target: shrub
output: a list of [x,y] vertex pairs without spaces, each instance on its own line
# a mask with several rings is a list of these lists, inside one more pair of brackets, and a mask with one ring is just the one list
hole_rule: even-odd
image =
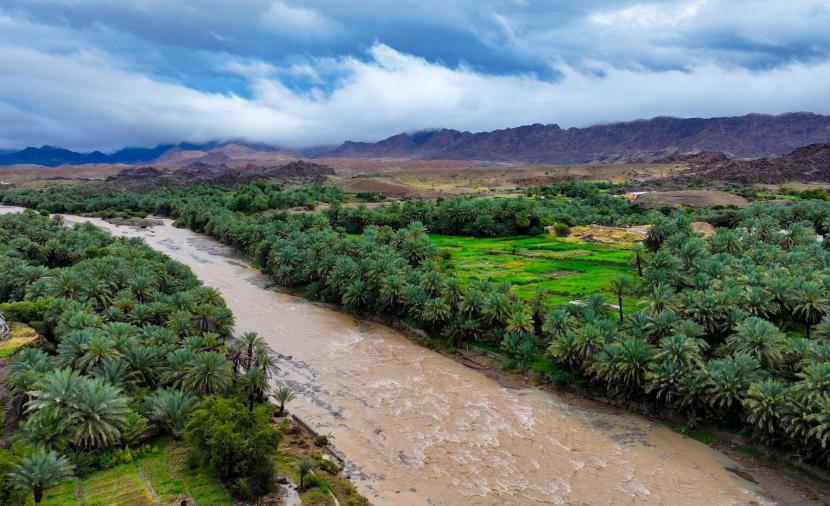
[[257,407],[252,413],[240,400],[217,397],[207,397],[192,414],[185,427],[184,435],[191,447],[191,459],[202,467],[217,474],[228,486],[232,494],[244,499],[255,499],[273,490],[275,485],[273,468],[269,457],[275,453],[282,434],[272,425],[271,410],[266,406]]
[[558,222],[553,225],[553,231],[556,236],[560,237],[564,237],[570,235],[570,228],[566,223]]

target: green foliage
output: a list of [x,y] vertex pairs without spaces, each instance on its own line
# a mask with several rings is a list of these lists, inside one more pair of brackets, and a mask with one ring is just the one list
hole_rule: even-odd
[[9,475],[15,487],[22,490],[31,490],[33,494],[35,503],[39,504],[42,500],[45,489],[71,477],[74,471],[73,467],[69,461],[55,452],[40,448],[30,455],[26,456],[12,470]]
[[282,435],[272,426],[270,409],[263,405],[251,412],[239,400],[214,397],[207,397],[194,411],[185,427],[184,436],[192,448],[194,459],[203,467],[215,473],[227,484],[234,495],[248,499],[260,497],[274,488],[274,479],[270,456],[275,452]]
[[570,228],[566,223],[558,222],[553,225],[553,230],[554,234],[558,237],[567,237],[570,233]]

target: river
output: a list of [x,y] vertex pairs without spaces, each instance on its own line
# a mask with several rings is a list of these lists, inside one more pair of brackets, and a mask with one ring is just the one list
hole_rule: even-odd
[[[118,235],[143,238],[150,246],[189,266],[205,284],[219,289],[236,317],[236,332],[257,331],[282,355],[278,382],[296,388],[298,395],[288,408],[319,432],[331,435],[333,444],[346,458],[353,483],[376,505],[435,505],[630,504],[705,505],[766,503],[752,484],[726,469],[740,467],[708,447],[639,416],[588,401],[575,400],[533,388],[509,388],[449,358],[415,344],[395,330],[379,324],[357,321],[333,308],[269,289],[270,281],[229,248],[205,236],[173,227],[170,221],[149,229],[115,226],[101,220],[67,216],[67,222],[89,221]],[[13,212],[18,208],[2,207],[0,212]]]

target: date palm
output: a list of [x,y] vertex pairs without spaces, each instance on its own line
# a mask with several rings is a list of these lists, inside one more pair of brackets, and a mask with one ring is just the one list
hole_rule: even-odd
[[830,299],[827,295],[823,286],[817,282],[806,282],[799,285],[796,289],[794,294],[792,307],[793,315],[800,319],[805,325],[806,335],[809,340],[812,326],[818,322],[826,315],[830,312]]
[[74,402],[75,405],[69,416],[73,419],[73,427],[75,434],[75,442],[80,448],[89,449],[103,448],[118,443],[121,437],[121,431],[125,428],[130,410],[128,406],[128,399],[122,393],[120,389],[99,378],[81,380]]
[[781,426],[781,416],[785,409],[787,398],[786,390],[781,382],[772,379],[751,384],[748,390],[744,404],[747,414],[747,420],[755,429],[773,435]]
[[632,246],[631,251],[631,256],[630,263],[636,266],[639,278],[643,278],[643,265],[647,251],[646,247],[641,243],[637,243]]
[[624,323],[624,319],[623,296],[628,295],[634,289],[634,281],[630,276],[624,275],[615,275],[609,282],[607,287],[617,298],[620,324]]
[[60,456],[55,452],[40,448],[31,455],[27,457],[10,472],[9,476],[16,488],[23,490],[32,490],[35,504],[39,504],[42,502],[44,490],[60,483],[72,477],[75,469],[66,457]]
[[506,329],[507,333],[528,334],[532,334],[534,327],[534,322],[530,313],[520,309],[511,315],[507,322]]
[[202,352],[196,354],[191,367],[185,375],[183,383],[186,388],[196,393],[203,395],[212,395],[220,392],[232,382],[232,373],[231,364],[222,355],[217,352]]
[[735,332],[727,339],[726,343],[734,352],[747,354],[755,358],[766,368],[777,368],[782,364],[783,360],[782,347],[783,349],[784,335],[771,323],[758,317],[751,317],[746,319],[737,326]]
[[180,437],[188,417],[198,404],[198,397],[186,391],[175,389],[159,389],[149,396],[145,402],[143,412],[152,420],[160,424],[176,437]]
[[263,394],[267,391],[269,386],[267,377],[262,369],[255,367],[251,367],[245,371],[245,374],[240,377],[239,381],[243,389],[248,394],[248,403],[249,411],[253,412],[254,401],[258,398],[262,398]]
[[555,340],[563,336],[576,325],[574,319],[567,311],[560,309],[556,309],[549,312],[542,327],[542,332],[552,340]]
[[423,320],[433,325],[439,325],[448,319],[451,313],[451,307],[440,297],[430,297],[422,304],[420,315]]
[[296,396],[295,392],[289,387],[281,387],[276,390],[275,394],[275,398],[279,403],[279,415],[282,415],[284,411],[285,405],[287,403],[294,399]]
[[181,388],[189,372],[193,367],[196,357],[196,353],[188,349],[179,349],[167,354],[166,361],[160,370],[160,375],[159,382],[163,385],[175,388]]
[[760,364],[754,357],[744,354],[738,354],[733,357],[711,360],[708,365],[708,371],[706,385],[706,392],[709,397],[709,404],[722,410],[727,411],[740,404],[744,398],[749,385],[759,377]]

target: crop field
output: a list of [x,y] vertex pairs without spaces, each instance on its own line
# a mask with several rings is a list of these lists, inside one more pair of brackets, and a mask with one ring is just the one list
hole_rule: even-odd
[[179,504],[185,497],[189,497],[199,504],[222,505],[231,505],[235,503],[218,480],[200,471],[189,469],[185,464],[186,447],[181,443],[160,444],[157,449],[136,459],[132,462],[92,474],[82,479],[73,479],[46,491],[43,502],[44,506],[65,506],[83,504],[90,504],[132,506],[151,506],[155,504],[153,490],[157,496],[160,504]]
[[[603,293],[610,277],[622,272],[636,274],[633,267],[628,265],[629,251],[622,246],[576,242],[571,239],[565,240],[549,235],[532,237],[492,238],[475,238],[439,235],[431,235],[431,240],[439,249],[448,253],[449,257],[444,263],[446,268],[451,268],[464,280],[484,280],[510,283],[518,297],[532,299],[538,286],[548,291],[550,304],[564,303],[582,298],[592,293]],[[616,301],[608,293],[609,301]],[[626,300],[629,307],[632,301]]]

